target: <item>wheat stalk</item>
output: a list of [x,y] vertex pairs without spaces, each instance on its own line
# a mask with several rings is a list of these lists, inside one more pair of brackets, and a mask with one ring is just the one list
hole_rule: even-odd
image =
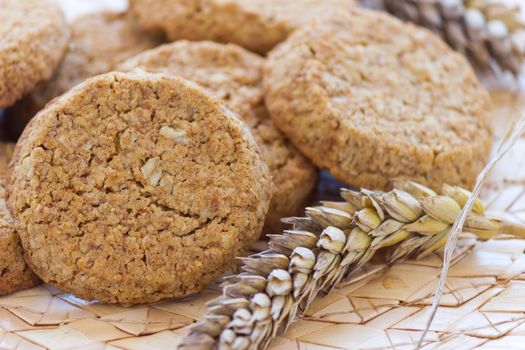
[[494,63],[502,69],[518,75],[525,60],[525,23],[520,18],[520,9],[518,5],[513,6],[504,3],[500,0],[383,0],[385,8],[394,15],[426,27],[441,35],[453,48],[465,54],[476,64],[483,69],[489,69]]
[[[294,227],[278,235],[270,235],[269,250],[241,259],[243,273],[227,278],[223,286],[223,295],[209,302],[207,312],[203,319],[193,326],[190,333],[180,345],[179,349],[264,349],[277,334],[284,331],[306,308],[320,291],[327,292],[345,277],[357,270],[374,256],[377,250],[389,247],[388,262],[393,262],[411,255],[421,258],[438,250],[445,245],[452,225],[470,196],[470,192],[455,186],[444,186],[441,196],[426,187],[413,182],[395,182],[394,190],[388,192],[356,191],[345,189],[340,192],[345,202],[322,202],[320,207],[306,208],[306,217],[290,218],[283,220]],[[525,236],[525,227],[508,224],[484,215],[484,205],[477,199],[465,223],[464,230],[475,234],[482,240],[489,239],[502,232],[502,228],[512,228],[513,234]]]

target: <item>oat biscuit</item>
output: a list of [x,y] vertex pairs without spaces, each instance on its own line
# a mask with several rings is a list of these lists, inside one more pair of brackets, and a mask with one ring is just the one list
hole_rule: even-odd
[[48,0],[0,0],[0,109],[11,105],[25,94],[39,82],[49,78],[62,57],[67,43],[67,26],[63,14],[58,6]]
[[491,145],[491,133],[486,122],[490,100],[465,59],[450,49],[433,33],[402,22],[388,15],[362,9],[355,9],[345,14],[322,19],[297,31],[270,54],[265,66],[264,83],[266,104],[273,120],[298,148],[318,166],[327,169],[339,180],[354,186],[386,190],[393,178],[412,179],[438,189],[443,183],[471,187],[486,161]]
[[23,256],[23,250],[18,236],[15,231],[12,217],[6,207],[6,194],[5,189],[8,173],[8,166],[14,148],[14,144],[4,143],[0,143],[0,296],[18,290],[32,287],[40,283],[39,279],[29,268],[25,262]]
[[140,52],[156,46],[161,42],[159,38],[138,30],[127,14],[122,12],[105,11],[85,15],[74,20],[70,25],[71,34],[66,54],[51,79],[39,84],[24,98],[7,111],[8,126],[12,135],[18,136],[29,120],[53,98],[63,93],[89,77],[113,70],[118,63]]
[[96,299],[109,303],[134,303],[151,302],[170,297],[182,297],[199,291],[233,265],[234,257],[244,252],[259,237],[270,200],[271,176],[248,130],[231,110],[196,84],[179,78],[143,73],[107,73],[87,80],[51,102],[32,119],[19,140],[12,160],[8,205],[19,227],[28,263],[44,281],[85,299]]
[[282,228],[280,218],[302,214],[316,183],[317,173],[315,168],[284,136],[275,126],[267,114],[264,104],[262,89],[262,72],[264,59],[233,44],[222,44],[205,41],[199,42],[179,41],[144,52],[123,63],[119,68],[128,71],[138,67],[145,70],[169,73],[194,81],[208,89],[214,95],[226,101],[229,106],[240,115],[248,125],[269,167],[273,180],[273,194],[265,225],[265,232],[276,232]]
[[328,11],[345,9],[354,6],[355,0],[268,0],[262,1],[226,0],[130,0],[130,9],[143,29],[164,32],[170,40],[186,39],[191,40],[209,40],[234,43],[256,52],[265,53],[288,36],[292,31],[316,17]]

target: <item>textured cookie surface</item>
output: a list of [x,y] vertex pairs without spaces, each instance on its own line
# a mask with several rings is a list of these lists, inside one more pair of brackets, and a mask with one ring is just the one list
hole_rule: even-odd
[[37,85],[28,95],[7,111],[7,116],[11,133],[16,134],[22,131],[27,121],[35,115],[51,99],[63,93],[89,77],[113,70],[118,63],[140,52],[151,48],[159,44],[160,40],[156,37],[138,30],[135,25],[125,13],[105,11],[86,15],[73,21],[70,26],[71,35],[66,53],[57,70],[50,79]]
[[269,211],[266,218],[265,232],[278,231],[281,227],[280,218],[301,214],[315,185],[317,174],[315,167],[283,136],[268,116],[264,104],[262,89],[262,72],[264,59],[233,44],[222,44],[205,41],[197,42],[179,41],[144,52],[123,63],[119,69],[130,70],[137,67],[149,71],[157,71],[177,75],[196,82],[218,97],[226,101],[228,105],[242,117],[249,127],[269,167],[273,180],[273,194]]
[[0,143],[0,295],[6,294],[18,290],[32,287],[40,283],[38,278],[29,268],[25,262],[23,256],[23,252],[19,237],[15,231],[13,219],[6,207],[6,193],[5,189],[8,173],[8,166],[13,152],[14,144]]
[[49,78],[62,57],[67,43],[67,27],[63,15],[58,6],[47,0],[0,0],[0,108],[7,107],[19,99],[39,82]]
[[9,189],[8,206],[22,229],[20,235],[29,265],[45,281],[85,299],[97,299],[105,302],[135,303],[150,302],[169,297],[181,297],[198,291],[233,265],[233,258],[244,252],[259,236],[270,199],[271,176],[250,134],[233,112],[194,83],[178,78],[146,73],[108,73],[87,80],[55,100],[33,118],[18,142],[11,166],[13,182]]
[[356,9],[348,13],[317,21],[297,31],[270,54],[265,66],[264,84],[266,104],[273,120],[299,149],[319,166],[327,169],[341,181],[354,186],[378,189],[389,188],[391,178],[408,178],[440,189],[443,182],[470,187],[487,159],[491,144],[491,133],[486,123],[486,113],[490,103],[488,95],[480,85],[471,69],[463,57],[453,52],[434,34],[380,13]]
[[353,6],[355,2],[350,0],[196,0],[130,0],[130,7],[142,28],[149,30],[164,31],[169,39],[210,40],[222,42],[231,42],[260,53],[266,52],[283,40],[295,29],[327,11],[346,9]]

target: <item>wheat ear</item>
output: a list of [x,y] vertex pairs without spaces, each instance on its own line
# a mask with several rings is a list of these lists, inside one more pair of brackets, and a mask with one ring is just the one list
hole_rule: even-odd
[[525,24],[520,17],[520,9],[518,5],[512,6],[504,3],[500,0],[384,0],[384,4],[387,10],[396,16],[429,28],[440,35],[455,49],[465,54],[481,68],[490,68],[493,62],[502,69],[518,75],[525,60]]
[[[306,308],[320,291],[327,291],[332,288],[341,280],[370,260],[379,249],[390,247],[389,263],[413,255],[421,258],[442,248],[446,242],[450,229],[471,193],[458,187],[444,186],[442,195],[438,195],[431,189],[413,182],[396,182],[393,190],[388,192],[356,191],[343,189],[341,194],[345,202],[322,202],[320,207],[306,208],[306,217],[284,219],[293,228],[278,235],[271,235],[268,250],[242,259],[242,273],[225,279],[222,296],[209,302],[206,316],[192,327],[190,334],[181,342],[180,349],[233,349],[237,350],[264,349],[277,334],[284,331]],[[517,235],[525,236],[525,227],[516,226],[485,216],[483,204],[477,199],[463,230],[476,234],[482,240],[490,239],[502,231],[503,226]]]

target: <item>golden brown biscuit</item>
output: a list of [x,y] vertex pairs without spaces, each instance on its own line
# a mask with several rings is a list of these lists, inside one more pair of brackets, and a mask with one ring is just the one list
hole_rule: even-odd
[[144,52],[123,63],[119,68],[126,71],[139,67],[148,71],[162,72],[177,75],[196,82],[208,89],[214,95],[226,101],[229,106],[240,115],[248,125],[268,165],[273,178],[273,194],[265,225],[265,232],[276,232],[282,229],[281,218],[301,214],[315,186],[317,175],[316,169],[284,136],[275,126],[267,114],[264,104],[262,89],[262,72],[264,59],[233,44],[222,44],[205,41],[199,42],[179,41]]
[[354,6],[355,0],[266,0],[262,1],[230,0],[130,0],[130,9],[143,29],[164,32],[170,40],[186,39],[191,40],[209,40],[234,43],[256,52],[265,53],[288,36],[292,31],[329,10],[340,11]]
[[23,255],[23,250],[18,236],[15,231],[12,217],[6,207],[6,195],[5,186],[7,182],[8,171],[8,167],[14,148],[14,144],[4,143],[0,143],[0,296],[18,290],[32,287],[40,283],[39,279],[30,269],[25,262]]
[[107,11],[85,15],[73,21],[70,25],[71,35],[66,54],[51,79],[41,83],[20,101],[7,111],[8,125],[10,132],[13,136],[18,136],[29,120],[53,98],[63,93],[89,77],[113,70],[118,63],[140,52],[151,48],[160,44],[160,39],[155,36],[145,33],[137,29],[126,13]]
[[347,14],[342,13],[316,22],[297,31],[285,42],[271,52],[266,63],[264,83],[266,104],[273,120],[298,148],[318,166],[327,169],[339,180],[354,186],[386,190],[393,178],[411,179],[438,189],[443,183],[471,187],[487,159],[491,146],[491,133],[486,122],[489,105],[489,97],[463,56],[452,51],[444,42],[431,32],[400,21],[388,15],[362,9],[355,9]]
[[196,84],[182,79],[158,74],[134,73],[108,73],[87,80],[53,101],[29,123],[17,145],[11,166],[12,176],[8,205],[16,220],[29,264],[44,281],[80,297],[111,303],[136,303],[151,302],[170,297],[182,297],[199,291],[233,265],[234,258],[250,247],[260,234],[270,199],[271,177],[248,130],[231,110]]
[[25,94],[39,82],[49,78],[62,57],[67,43],[67,26],[63,15],[59,7],[52,2],[45,0],[0,0],[0,109],[11,105]]

